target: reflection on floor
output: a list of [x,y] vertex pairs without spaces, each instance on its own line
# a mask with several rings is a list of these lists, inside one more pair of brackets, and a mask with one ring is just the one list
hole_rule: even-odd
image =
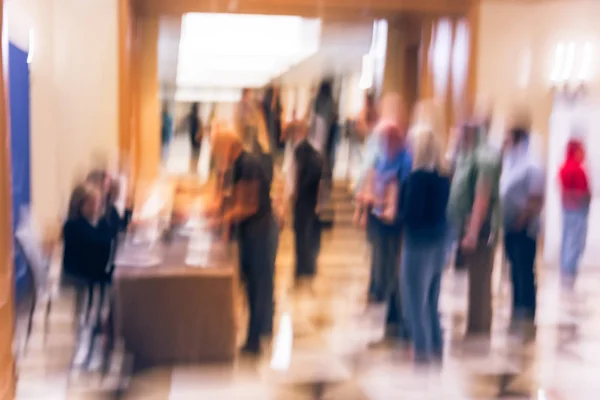
[[[186,399],[277,400],[329,399],[334,400],[443,400],[533,399],[542,400],[591,400],[600,397],[600,295],[600,273],[584,272],[581,278],[577,296],[562,296],[553,271],[544,271],[539,280],[539,310],[536,338],[507,334],[510,297],[510,289],[499,261],[496,267],[493,334],[491,341],[478,340],[462,341],[466,308],[466,275],[450,270],[446,272],[443,283],[441,309],[446,337],[445,357],[442,367],[417,370],[411,363],[409,347],[398,342],[373,343],[383,334],[383,313],[379,310],[365,310],[368,269],[367,248],[363,234],[350,226],[351,204],[346,190],[339,188],[336,192],[336,227],[326,235],[319,263],[319,271],[312,288],[292,289],[293,263],[293,236],[288,228],[282,233],[277,263],[277,333],[260,360],[240,358],[233,364],[165,368],[136,372],[122,393],[117,393],[119,370],[112,371],[103,381],[96,372],[67,376],[74,341],[71,302],[64,296],[52,313],[48,337],[44,343],[42,318],[37,317],[31,342],[20,365],[18,399],[107,399],[182,400]],[[101,367],[92,361],[92,370]]]

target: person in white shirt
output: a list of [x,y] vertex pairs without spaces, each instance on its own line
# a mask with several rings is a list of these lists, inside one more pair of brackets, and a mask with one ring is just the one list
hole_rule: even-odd
[[500,185],[500,195],[503,214],[504,240],[505,252],[511,267],[511,278],[513,286],[513,298],[512,327],[518,327],[523,322],[533,322],[536,311],[536,293],[535,262],[541,215],[544,199],[545,177],[544,170],[538,158],[532,150],[530,144],[531,120],[529,115],[521,114],[515,117],[511,127],[504,155]]

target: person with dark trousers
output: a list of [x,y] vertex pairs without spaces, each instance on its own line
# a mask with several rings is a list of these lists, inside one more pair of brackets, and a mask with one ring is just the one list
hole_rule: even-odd
[[479,124],[470,121],[461,128],[450,192],[448,211],[449,221],[459,243],[457,259],[462,260],[468,272],[469,288],[469,306],[466,335],[486,338],[490,336],[493,313],[492,304],[492,275],[494,264],[494,258],[500,225],[499,181],[502,168],[502,161],[500,152],[489,144],[487,134]]
[[282,136],[282,106],[280,96],[279,87],[270,84],[266,89],[263,98],[262,105],[263,113],[271,144],[271,149],[273,150],[277,149],[282,151],[284,144]]
[[519,112],[513,119],[505,152],[500,183],[500,192],[503,215],[505,253],[511,268],[511,277],[513,288],[513,306],[511,322],[511,328],[519,330],[533,325],[536,312],[536,279],[535,262],[537,246],[537,239],[540,229],[541,212],[543,205],[545,185],[545,172],[530,146],[530,127],[531,121],[528,114]]
[[[392,210],[397,214],[402,186],[412,167],[412,156],[405,139],[408,128],[407,112],[404,100],[397,94],[391,93],[382,98],[380,123],[376,126],[372,135],[373,152],[364,167],[368,168],[357,187],[357,199],[358,207],[356,219],[367,231],[367,235],[371,248],[371,282],[369,288],[369,297],[373,303],[386,302],[388,311],[386,322],[389,328],[394,328],[399,337],[406,340],[410,335],[403,320],[400,289],[397,278],[402,237],[402,215],[390,216]],[[381,212],[381,197],[387,198],[388,212]],[[377,203],[379,209],[372,210]],[[395,203],[390,197],[396,197]],[[388,185],[381,185],[386,181]],[[382,190],[381,186],[387,187]]]
[[317,92],[312,112],[311,130],[309,139],[317,151],[322,155],[324,162],[324,169],[321,190],[319,196],[319,202],[318,206],[321,224],[325,227],[331,227],[333,224],[333,217],[331,203],[331,198],[333,182],[333,169],[335,150],[338,117],[337,106],[333,96],[333,82],[331,78],[327,78],[322,81]]
[[76,187],[72,193],[69,206],[68,218],[63,226],[62,237],[64,242],[62,280],[64,284],[74,287],[76,291],[77,311],[78,316],[84,292],[88,289],[88,305],[85,320],[88,321],[93,303],[93,295],[96,285],[102,285],[106,279],[106,268],[110,257],[111,241],[111,233],[107,224],[99,223],[101,206],[101,196],[97,187],[86,183]]
[[295,239],[296,268],[295,272],[296,280],[304,278],[311,278],[315,276],[318,254],[320,249],[321,229],[316,209],[323,170],[323,160],[320,154],[306,138],[307,128],[301,124],[296,124],[290,129],[294,148],[293,153],[293,161],[288,172],[288,181],[285,185],[289,188],[288,195],[292,204]]
[[189,134],[191,150],[190,172],[195,173],[197,172],[199,157],[200,157],[202,140],[203,128],[199,112],[199,103],[193,103],[191,107],[190,112],[187,116],[185,121]]
[[161,158],[163,162],[167,161],[169,153],[169,148],[172,136],[173,124],[173,119],[170,112],[168,103],[166,100],[163,104],[161,114]]
[[241,272],[245,284],[250,316],[246,343],[241,351],[251,354],[260,354],[260,340],[263,335],[270,335],[272,331],[274,304],[273,300],[275,260],[278,243],[279,228],[272,208],[268,178],[259,157],[245,150],[241,137],[232,131],[219,131],[211,138],[216,170],[223,176],[230,176],[232,189],[230,197],[225,208],[219,194],[213,205],[207,207],[205,211],[212,219],[215,226],[236,226],[236,237],[238,241]]

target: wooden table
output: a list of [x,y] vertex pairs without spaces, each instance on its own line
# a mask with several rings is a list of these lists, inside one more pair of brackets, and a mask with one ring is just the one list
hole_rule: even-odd
[[134,355],[136,364],[143,367],[214,361],[228,361],[234,358],[236,347],[237,322],[235,303],[236,291],[238,287],[236,263],[232,262],[208,268],[189,267],[185,265],[187,243],[180,241],[166,247],[163,264],[156,267],[134,267],[118,264],[115,273],[115,306],[117,335],[124,338],[126,349]]

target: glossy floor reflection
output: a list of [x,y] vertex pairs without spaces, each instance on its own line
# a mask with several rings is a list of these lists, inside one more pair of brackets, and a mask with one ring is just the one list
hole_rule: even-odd
[[[466,275],[449,269],[444,276],[440,307],[446,339],[443,365],[422,369],[412,366],[409,346],[394,340],[382,341],[384,310],[366,308],[366,293],[369,270],[368,250],[363,234],[350,226],[352,206],[347,190],[341,184],[335,193],[336,223],[334,229],[325,235],[317,276],[310,286],[293,287],[293,237],[289,228],[282,232],[277,262],[276,296],[277,304],[274,340],[265,344],[265,352],[260,359],[238,358],[233,364],[186,366],[137,371],[129,381],[119,381],[123,354],[105,379],[98,374],[99,362],[92,361],[92,372],[67,374],[74,345],[72,305],[68,295],[60,297],[51,316],[48,336],[44,340],[42,319],[36,315],[33,338],[19,365],[18,399],[54,400],[65,399],[224,400],[392,400],[490,400],[495,399],[534,400],[593,400],[600,397],[600,271],[582,271],[576,294],[560,293],[556,272],[541,266],[539,276],[539,311],[535,335],[530,332],[508,333],[510,286],[499,257],[494,274],[494,320],[491,340],[477,339],[463,340],[466,308]],[[240,330],[240,343],[246,330],[243,325]]]

